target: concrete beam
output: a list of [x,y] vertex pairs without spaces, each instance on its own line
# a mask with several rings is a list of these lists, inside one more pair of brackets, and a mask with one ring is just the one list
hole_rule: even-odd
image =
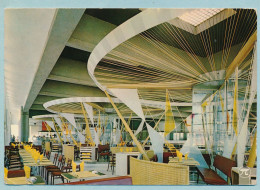
[[63,97],[61,98],[70,97],[105,97],[105,95],[103,91],[96,87],[85,86],[81,85],[77,85],[69,83],[60,82],[56,81],[47,80],[39,93],[39,95],[49,96],[58,97]]
[[92,86],[96,87],[95,83],[93,81],[89,75],[86,69],[86,63],[80,61],[76,61],[71,59],[63,58],[59,58],[56,64],[50,74],[48,78],[48,79],[58,81],[71,83],[76,84]]
[[24,111],[28,111],[30,108],[41,89],[43,85],[59,57],[66,44],[77,25],[84,12],[84,9],[59,9],[56,13],[55,18],[53,21],[52,26],[50,30],[49,36],[37,71],[34,78],[33,82],[24,107]]
[[33,104],[30,109],[31,110],[46,110],[43,106],[42,104]]
[[56,97],[48,96],[44,96],[38,95],[33,104],[43,104],[49,101],[61,98],[63,97]]
[[71,36],[68,42],[67,41],[67,46],[86,51],[91,52],[98,43],[110,32],[117,27],[117,26],[99,19],[91,16],[89,15],[84,14],[81,19],[78,25]]

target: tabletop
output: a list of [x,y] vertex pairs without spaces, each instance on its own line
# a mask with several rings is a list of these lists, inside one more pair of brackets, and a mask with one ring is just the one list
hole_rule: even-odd
[[4,180],[5,184],[20,185],[45,185],[45,183],[41,176],[34,176],[38,178],[37,179],[36,183],[31,183],[26,177],[22,177],[8,178],[4,178]]
[[194,160],[194,158],[188,158],[186,161],[185,158],[182,158],[182,162],[181,160],[180,162],[178,157],[169,157],[169,164],[174,163],[186,165],[191,166],[195,166],[200,165],[198,161]]
[[18,151],[20,152],[19,153],[23,161],[23,164],[27,166],[45,166],[54,165],[53,162],[52,162],[49,160],[44,156],[42,160],[43,161],[39,161],[36,163],[31,154],[26,151],[27,150],[22,149]]
[[90,178],[91,178],[91,179],[95,177],[106,176],[105,174],[99,172],[95,173],[92,173],[92,171],[81,171],[79,172],[75,172],[63,173],[61,174],[64,178],[65,179],[68,181],[75,180],[84,180]]

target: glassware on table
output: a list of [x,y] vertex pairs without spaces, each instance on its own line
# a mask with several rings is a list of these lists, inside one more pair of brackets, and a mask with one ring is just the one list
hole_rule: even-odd
[[39,156],[40,160],[41,162],[43,158],[43,154],[42,154]]
[[185,156],[185,160],[188,160],[188,157],[189,153],[186,153]]
[[177,150],[176,149],[177,157],[178,157],[180,162],[182,161],[182,153]]

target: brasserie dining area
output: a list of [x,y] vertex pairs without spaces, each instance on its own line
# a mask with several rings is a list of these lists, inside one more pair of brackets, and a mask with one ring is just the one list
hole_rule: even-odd
[[52,9],[21,8],[5,10],[5,84],[4,159],[4,182],[6,186],[19,185],[56,185],[123,185],[132,186],[137,185],[230,186],[251,186],[257,184],[257,44],[256,10],[252,9],[219,8],[167,9],[138,8],[128,9],[64,9],[60,8]]

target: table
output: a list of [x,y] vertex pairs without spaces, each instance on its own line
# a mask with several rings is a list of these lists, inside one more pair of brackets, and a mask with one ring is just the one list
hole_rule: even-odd
[[247,178],[246,176],[242,177],[243,176],[239,175],[239,170],[241,170],[241,168],[239,167],[232,167],[231,174],[232,185],[256,185],[256,168],[247,168],[250,169],[250,174]]
[[31,154],[26,151],[27,150],[22,149],[18,151],[20,152],[19,153],[23,161],[23,164],[30,167],[33,166],[45,166],[54,165],[53,162],[52,162],[45,157],[43,157],[42,161],[39,161],[36,163]]
[[125,175],[129,175],[130,173],[130,157],[134,157],[136,158],[142,155],[141,154],[140,152],[119,152],[117,153],[116,154],[116,175],[125,176]]
[[26,151],[27,150],[21,149],[20,148],[19,153],[22,159],[22,161],[24,165],[24,166],[35,167],[39,167],[38,169],[34,170],[34,174],[37,174],[42,173],[43,176],[43,169],[42,167],[42,172],[40,171],[41,169],[41,167],[47,166],[54,165],[53,162],[52,162],[49,160],[44,156],[41,162],[39,159],[37,163],[36,163],[31,154]]
[[75,181],[90,179],[100,178],[100,176],[105,176],[105,177],[107,176],[103,174],[103,175],[97,173],[97,174],[91,172],[93,171],[78,171],[80,172],[75,172],[63,173],[61,174],[68,182]]
[[34,184],[29,181],[28,181],[26,177],[22,177],[8,178],[4,178],[4,180],[5,184],[16,185],[45,185],[45,183],[41,176],[32,176],[37,178],[36,184],[35,182]]
[[182,158],[182,162],[181,160],[180,162],[178,157],[169,157],[169,163],[167,164],[174,164],[178,163],[176,164],[181,164],[189,166],[195,166],[200,165],[198,161],[194,160],[194,158],[188,158],[186,161],[185,158]]

